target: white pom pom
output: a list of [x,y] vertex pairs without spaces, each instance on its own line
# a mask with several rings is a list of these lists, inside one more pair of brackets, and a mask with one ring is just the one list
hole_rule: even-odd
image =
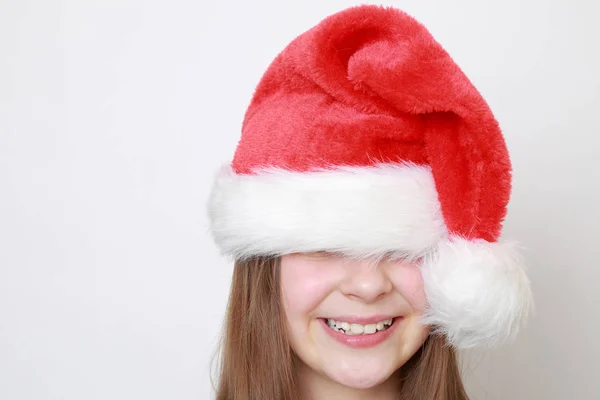
[[492,347],[514,339],[533,307],[533,303],[529,280],[523,267],[519,253],[515,245],[511,243],[491,243],[483,240],[471,241],[456,237],[440,242],[436,251],[423,260],[422,271],[428,304],[428,308],[424,317],[424,323],[433,327],[434,332],[446,335],[449,343],[458,348],[468,348],[477,346]]

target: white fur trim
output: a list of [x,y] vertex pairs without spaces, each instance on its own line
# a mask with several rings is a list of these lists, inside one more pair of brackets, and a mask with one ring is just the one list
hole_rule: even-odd
[[341,252],[352,257],[370,257],[392,252],[397,256],[418,257],[430,250],[447,234],[430,167],[411,164],[381,164],[367,167],[344,166],[307,172],[297,172],[275,168],[264,168],[249,174],[235,174],[227,164],[219,171],[210,194],[208,207],[212,233],[223,254],[242,259],[256,255],[279,255],[289,253],[325,250]]
[[477,346],[492,347],[513,339],[533,308],[533,303],[530,284],[522,264],[520,255],[515,245],[511,243],[490,243],[482,240],[474,241],[454,237],[449,240],[442,240],[437,249],[425,258],[422,265],[422,271],[429,308],[424,319],[425,323],[434,327],[434,331],[444,334],[452,345],[458,348],[467,348]]

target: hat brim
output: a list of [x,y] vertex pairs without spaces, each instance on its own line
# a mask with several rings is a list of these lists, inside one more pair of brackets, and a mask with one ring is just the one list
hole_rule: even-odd
[[352,257],[371,257],[389,253],[410,257],[420,257],[433,248],[447,233],[431,171],[428,166],[403,163],[399,164],[382,164],[364,167],[346,166],[303,172],[290,171],[278,168],[264,168],[249,174],[236,174],[229,165],[223,166],[216,176],[208,204],[212,235],[224,255],[242,259],[258,255],[279,255],[288,253],[326,250],[340,252]]

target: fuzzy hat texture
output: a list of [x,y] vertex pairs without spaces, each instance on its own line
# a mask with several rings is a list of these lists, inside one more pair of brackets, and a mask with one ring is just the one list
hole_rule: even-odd
[[401,10],[376,6],[358,6],[334,14],[292,41],[274,60],[258,84],[244,119],[241,137],[232,161],[217,172],[208,205],[212,234],[223,254],[239,259],[256,256],[327,250],[358,258],[387,256],[420,260],[428,305],[424,320],[458,348],[496,345],[513,338],[527,317],[532,304],[530,285],[515,244],[498,242],[511,191],[511,166],[505,141],[490,108],[475,87],[425,27]]

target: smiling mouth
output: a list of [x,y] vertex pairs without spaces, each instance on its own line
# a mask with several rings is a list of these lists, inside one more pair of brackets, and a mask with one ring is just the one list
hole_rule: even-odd
[[327,326],[332,330],[349,336],[370,335],[387,330],[393,325],[397,318],[383,320],[376,323],[368,324],[348,323],[350,322],[338,321],[328,318],[323,320],[325,321]]

